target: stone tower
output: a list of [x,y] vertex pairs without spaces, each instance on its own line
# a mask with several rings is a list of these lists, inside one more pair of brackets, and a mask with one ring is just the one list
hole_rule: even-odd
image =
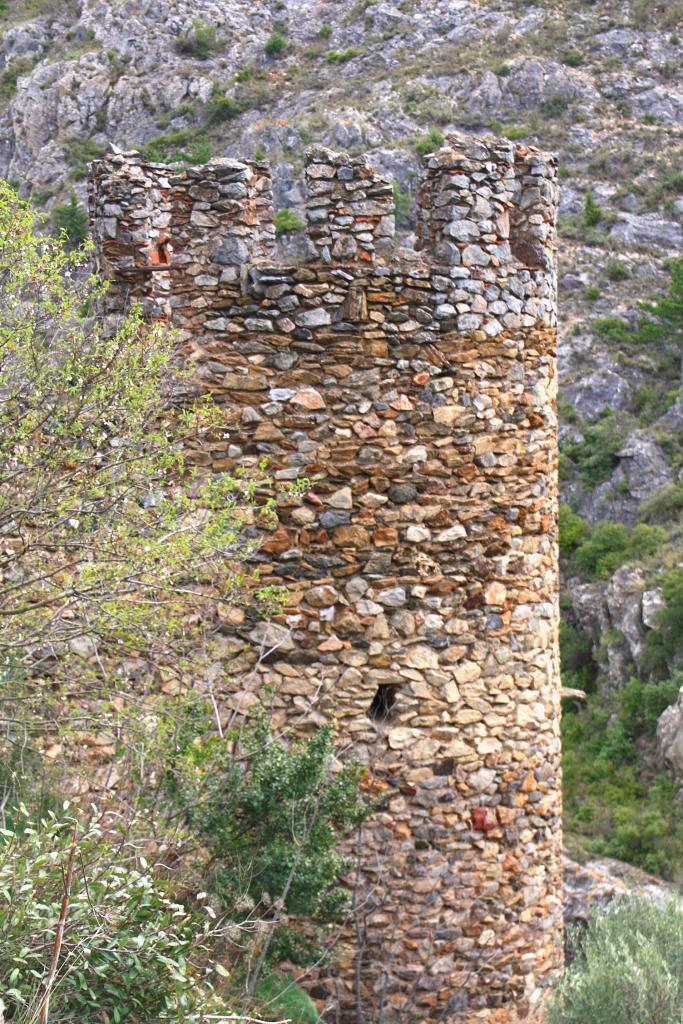
[[[336,1022],[488,1023],[535,1019],[545,989],[561,961],[561,784],[559,727],[556,394],[556,162],[529,147],[457,137],[426,159],[418,196],[417,252],[395,249],[392,188],[365,160],[314,148],[306,154],[308,261],[288,266],[277,260],[269,171],[262,165],[221,159],[188,171],[148,164],[124,153],[92,165],[91,212],[101,271],[112,281],[106,302],[113,313],[134,299],[178,328],[199,379],[232,412],[232,436],[194,454],[217,472],[267,459],[275,480],[316,479],[307,498],[286,503],[278,527],[266,535],[258,556],[262,579],[286,585],[292,602],[264,639],[272,648],[239,701],[268,684],[276,720],[301,733],[333,719],[341,752],[363,758],[381,803],[362,840],[355,917],[336,952],[335,977],[316,978],[311,993],[337,1003]],[[236,613],[234,631],[260,635]]]

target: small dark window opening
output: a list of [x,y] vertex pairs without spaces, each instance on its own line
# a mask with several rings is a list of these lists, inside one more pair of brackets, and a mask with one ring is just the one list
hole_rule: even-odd
[[388,718],[396,700],[399,686],[390,684],[383,684],[378,687],[368,711],[368,717],[374,721],[383,722]]
[[170,266],[170,254],[167,241],[160,241],[151,252],[151,261],[153,265],[160,266]]

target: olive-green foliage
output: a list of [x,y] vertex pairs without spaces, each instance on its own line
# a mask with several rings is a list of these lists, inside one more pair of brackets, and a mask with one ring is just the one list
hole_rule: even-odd
[[570,557],[570,565],[586,577],[594,579],[599,578],[607,579],[623,564],[652,555],[666,542],[668,535],[664,528],[642,523],[630,528],[621,523],[602,522],[591,531],[586,533],[574,547]]
[[88,215],[84,208],[79,204],[75,193],[72,192],[68,203],[58,205],[54,208],[53,215],[55,226],[59,232],[64,234],[69,243],[80,246],[86,239],[88,235],[89,223]]
[[13,60],[9,64],[0,74],[0,101],[10,101],[15,94],[17,89],[17,84],[19,77],[28,74],[35,65],[35,59],[31,57],[21,57]]
[[634,398],[639,420],[642,425],[648,425],[654,422],[666,412],[675,400],[678,393],[678,387],[671,387],[671,382],[666,376],[638,386],[634,394]]
[[603,212],[595,200],[591,191],[586,192],[584,204],[584,220],[586,225],[590,227],[596,226],[602,220]]
[[587,425],[583,431],[583,439],[577,442],[569,442],[563,445],[562,452],[573,463],[583,482],[587,487],[592,488],[608,478],[618,463],[617,453],[622,445],[623,439],[623,424],[618,423],[617,418],[611,413],[594,423]]
[[616,282],[625,280],[630,277],[630,272],[628,266],[619,260],[611,259],[605,263],[604,272],[605,276],[611,281]]
[[[30,667],[41,661],[40,646],[55,651],[52,675],[78,676],[82,689],[90,677],[104,684],[106,651],[119,662],[132,653],[164,660],[172,649],[172,667],[180,673],[208,658],[216,602],[245,594],[246,579],[239,569],[228,570],[226,551],[234,567],[255,544],[244,535],[257,480],[226,475],[201,482],[186,478],[181,443],[187,432],[221,429],[225,414],[204,400],[175,415],[167,407],[165,395],[172,379],[173,338],[160,330],[144,328],[140,309],[134,309],[111,334],[91,316],[104,286],[82,269],[89,252],[65,253],[62,242],[37,235],[36,214],[3,182],[0,192],[0,571],[12,574],[13,585],[0,589],[0,652],[5,665],[10,658]],[[51,691],[39,689],[33,696],[45,714]],[[201,608],[203,591],[209,602],[192,627],[186,615]],[[32,543],[18,546],[15,538],[29,535]],[[187,588],[187,579],[197,580],[202,586]],[[113,671],[114,684],[120,688],[121,678]],[[86,657],[97,648],[99,659]]]
[[649,666],[656,673],[662,676],[666,675],[669,665],[679,664],[683,651],[683,569],[677,568],[663,574],[660,581],[665,606],[657,615],[655,629],[649,631],[646,638],[646,653]]
[[129,1024],[161,1018],[184,1024],[201,1020],[213,1000],[210,984],[202,979],[207,948],[208,917],[184,910],[128,839],[107,839],[97,818],[84,828],[66,810],[58,817],[51,812],[36,824],[23,812],[13,829],[3,829],[0,838],[0,998],[9,1017],[18,1016],[23,1008],[35,1008],[48,973],[73,842],[75,869],[68,894],[67,921],[56,983],[50,999],[50,1019],[89,1020],[102,1019]]
[[344,63],[358,56],[361,52],[358,48],[350,47],[345,50],[341,51],[332,50],[328,52],[326,58],[329,63],[335,64]]
[[592,285],[585,288],[584,296],[586,300],[592,302],[596,301],[600,298],[601,292],[599,286]]
[[582,65],[585,59],[583,54],[579,51],[575,49],[570,49],[562,54],[561,61],[566,65],[572,67],[578,67]]
[[306,225],[297,213],[287,208],[283,208],[276,213],[274,219],[276,238],[286,234],[301,232]]
[[431,128],[427,134],[415,140],[414,145],[415,152],[421,156],[425,156],[433,152],[438,149],[443,145],[445,140],[443,135],[436,128]]
[[640,28],[650,27],[654,24],[662,28],[676,28],[683,19],[683,0],[632,0],[630,13],[633,23]]
[[569,105],[567,100],[561,96],[555,96],[542,103],[540,109],[542,114],[547,117],[558,117],[567,111]]
[[318,1024],[320,1019],[317,1009],[309,996],[300,989],[292,978],[271,974],[259,983],[254,994],[256,1005],[263,1008],[258,1015],[270,1014],[275,1015],[288,1021],[292,1024]]
[[644,344],[662,343],[674,345],[683,349],[683,257],[673,261],[671,265],[671,279],[668,294],[640,304],[641,308],[648,314],[648,318],[641,321],[638,330],[638,340]]
[[683,480],[678,483],[667,485],[640,506],[640,518],[644,521],[651,523],[668,523],[678,521],[683,511]]
[[598,318],[593,320],[591,325],[593,330],[603,337],[613,339],[620,342],[632,342],[634,339],[634,333],[631,327],[627,321],[619,317],[613,317]]
[[[360,795],[361,767],[351,763],[333,774],[329,771],[333,752],[330,729],[322,728],[308,741],[290,745],[272,735],[265,719],[258,718],[239,737],[243,756],[237,759],[223,740],[205,733],[205,723],[190,721],[177,741],[177,754],[168,774],[167,789],[192,832],[200,838],[210,857],[208,884],[228,913],[235,914],[246,891],[254,902],[257,915],[268,918],[280,898],[287,913],[323,922],[337,919],[347,906],[347,894],[337,883],[350,864],[337,850],[339,839],[364,823],[370,811]],[[292,928],[275,932],[270,951],[272,962],[285,959],[304,960],[320,953]]]
[[101,146],[91,139],[70,134],[65,140],[63,147],[65,156],[71,166],[70,175],[71,179],[80,180],[86,177],[87,171],[87,165],[101,156],[103,151]]
[[265,51],[267,55],[272,57],[281,55],[287,46],[287,41],[282,31],[276,30],[269,37],[265,45]]
[[212,157],[212,145],[204,131],[198,128],[178,129],[152,139],[142,147],[141,152],[144,158],[153,162],[198,165],[206,163]]
[[[655,733],[657,719],[663,710],[674,702],[683,679],[679,677],[655,684],[634,680],[615,692],[591,694],[583,706],[571,706],[565,709],[562,725],[565,820],[566,829],[589,852],[618,858],[670,879],[683,879],[683,809],[675,801],[677,784],[665,777],[651,774],[642,766],[657,763]],[[574,680],[570,672],[567,682],[572,685]]]
[[412,206],[412,194],[408,191],[403,191],[397,181],[394,181],[392,185],[394,204],[394,213],[396,225],[400,227],[406,227],[410,222],[410,218]]
[[194,19],[191,28],[188,32],[182,34],[177,41],[176,48],[179,53],[195,57],[200,60],[206,60],[221,47],[215,27],[204,23],[199,19]]
[[670,209],[672,202],[683,190],[683,173],[680,169],[679,160],[674,159],[673,165],[667,165],[665,156],[653,167],[648,169],[647,173],[633,183],[631,190],[639,197],[645,208],[654,212],[659,211],[663,208]]
[[572,554],[585,537],[589,529],[585,521],[566,504],[561,503],[559,510],[559,546],[561,555],[566,556]]
[[223,123],[234,119],[240,115],[246,108],[240,101],[233,97],[217,95],[211,98],[207,104],[205,111],[205,121],[207,125],[213,125]]
[[560,644],[562,675],[565,685],[585,690],[592,690],[597,671],[597,667],[593,659],[591,642],[566,620],[562,620],[560,626]]
[[679,1024],[683,1017],[683,916],[676,900],[663,908],[642,899],[630,898],[605,910],[598,910],[592,915],[585,933],[574,935],[575,956],[552,998],[549,1010],[549,1024]]

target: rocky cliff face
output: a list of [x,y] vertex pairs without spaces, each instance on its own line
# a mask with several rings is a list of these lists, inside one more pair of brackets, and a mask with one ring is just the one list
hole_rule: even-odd
[[[405,235],[414,232],[414,191],[420,156],[451,129],[519,138],[558,153],[562,180],[560,300],[563,313],[560,358],[564,497],[591,527],[608,521],[634,526],[649,506],[667,537],[647,563],[596,582],[574,579],[567,588],[576,626],[591,641],[610,686],[619,686],[640,669],[646,633],[654,627],[660,565],[675,566],[680,560],[677,514],[656,518],[681,479],[683,410],[680,355],[672,346],[635,345],[629,331],[641,315],[637,302],[668,286],[667,261],[683,252],[683,2],[679,0],[566,0],[555,4],[517,0],[359,0],[340,3],[335,0],[65,0],[0,0],[0,173],[49,212],[73,192],[83,202],[85,165],[111,142],[141,149],[153,159],[203,162],[212,155],[265,158],[272,165],[276,209],[301,208],[302,151],[312,142],[371,155],[379,169],[397,179],[397,219]],[[295,230],[285,230],[281,243],[292,249],[303,244]],[[289,216],[281,226],[296,229],[297,218]]]

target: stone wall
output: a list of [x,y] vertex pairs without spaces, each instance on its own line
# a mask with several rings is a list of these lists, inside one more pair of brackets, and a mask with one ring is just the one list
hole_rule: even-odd
[[268,685],[275,718],[302,733],[332,719],[341,754],[363,758],[382,801],[363,838],[361,879],[355,890],[361,926],[340,945],[335,978],[320,977],[312,994],[342,1007],[328,1019],[356,1023],[354,984],[358,976],[365,1021],[375,1021],[381,1001],[388,1021],[504,1022],[534,1018],[543,990],[561,961],[561,795],[559,717],[556,439],[555,162],[532,149],[457,138],[426,160],[419,199],[418,253],[393,246],[391,188],[364,161],[318,149],[307,153],[309,261],[295,267],[275,260],[268,169],[224,160],[184,172],[145,164],[125,153],[93,165],[90,205],[101,269],[112,281],[108,302],[114,312],[133,296],[181,329],[187,356],[205,387],[230,408],[232,435],[193,454],[217,472],[268,460],[276,480],[316,479],[306,498],[286,501],[278,527],[265,536],[258,558],[262,579],[286,585],[292,601],[278,623],[255,629],[235,609],[234,632],[275,645],[245,692],[234,695],[245,706]]

